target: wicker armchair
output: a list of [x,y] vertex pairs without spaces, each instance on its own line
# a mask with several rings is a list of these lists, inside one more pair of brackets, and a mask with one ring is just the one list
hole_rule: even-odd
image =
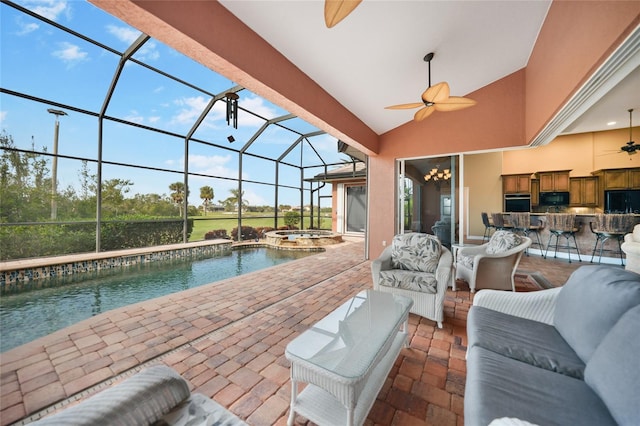
[[384,250],[378,259],[374,260],[371,265],[374,290],[410,297],[414,302],[410,312],[414,313],[437,322],[438,327],[442,329],[444,300],[446,292],[451,279],[452,256],[450,251],[440,243],[439,239],[434,235],[418,233],[411,233],[395,236],[391,245]]
[[520,236],[508,231],[496,231],[492,236],[489,242],[475,247],[462,247],[457,251],[456,272],[456,279],[461,279],[467,282],[472,293],[480,289],[515,290],[514,276],[518,265],[525,250],[531,245],[532,241],[529,237]]

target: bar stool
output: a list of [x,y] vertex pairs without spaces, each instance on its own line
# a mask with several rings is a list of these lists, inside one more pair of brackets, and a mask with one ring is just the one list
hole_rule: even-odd
[[505,224],[504,217],[502,213],[492,213],[492,218],[493,226],[494,226],[496,230],[509,230],[513,228],[509,225]]
[[[571,262],[571,251],[573,248],[576,252],[580,263],[581,259],[575,236],[575,233],[580,230],[580,226],[575,226],[575,214],[553,213],[555,214],[547,214],[548,226],[550,233],[550,235],[545,253],[545,259],[548,255],[548,252],[551,242],[554,237],[556,238],[555,245],[554,258],[556,258],[558,249],[566,249],[570,264]],[[559,245],[560,236],[566,239],[566,245]],[[570,244],[571,239],[573,239],[574,245]]]
[[493,229],[495,232],[495,226],[490,222],[488,214],[485,212],[481,212],[482,221],[485,227],[482,244],[483,243],[484,245],[485,240],[489,239],[491,235]]
[[[539,217],[534,217],[535,222],[533,221],[529,212],[511,212],[510,215],[512,228],[514,232],[523,235],[532,239],[532,245],[536,244],[542,253],[544,247],[543,246],[540,239],[540,231],[545,227],[541,223]],[[531,234],[535,234],[535,240],[531,238]],[[528,247],[525,252],[527,256],[529,256]]]
[[[624,265],[623,253],[621,248],[621,244],[624,239],[624,235],[631,232],[635,223],[635,216],[630,214],[607,214],[599,213],[595,215],[595,230],[593,221],[589,223],[591,231],[596,235],[596,240],[591,259],[592,264],[599,244],[600,246],[598,263],[600,264],[603,252],[610,252],[615,255],[616,254],[620,256],[621,265]],[[616,240],[618,245],[618,250],[604,248],[605,244],[608,240]]]

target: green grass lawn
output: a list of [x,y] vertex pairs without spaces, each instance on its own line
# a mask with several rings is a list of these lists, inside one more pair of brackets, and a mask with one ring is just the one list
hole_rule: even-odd
[[[237,227],[237,213],[228,214],[230,213],[214,212],[216,213],[207,213],[207,216],[199,216],[193,217],[194,221],[193,229],[190,236],[189,241],[199,241],[203,240],[206,233],[213,230],[225,229],[230,237],[233,228]],[[274,217],[260,217],[268,214],[262,213],[244,213],[242,219],[242,226],[261,227],[274,227]],[[321,229],[331,229],[331,216],[321,218]],[[278,220],[279,226],[284,226],[284,220],[283,216],[279,216]],[[309,227],[309,218],[305,216],[305,229]],[[317,218],[314,218],[314,227],[317,220]]]

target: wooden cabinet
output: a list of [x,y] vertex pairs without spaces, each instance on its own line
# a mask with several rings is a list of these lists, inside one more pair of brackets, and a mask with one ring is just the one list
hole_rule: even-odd
[[570,190],[570,206],[598,206],[598,177],[578,177],[576,178],[571,178],[569,182]]
[[601,191],[624,189],[640,189],[640,168],[630,168],[626,169],[609,169],[593,172],[593,175],[598,176],[600,180]]
[[560,171],[538,172],[537,176],[539,180],[539,192],[565,192],[570,190],[569,186],[569,176],[570,170]]
[[534,206],[538,206],[539,204],[539,187],[540,187],[538,179],[531,179],[531,205]]
[[527,174],[502,175],[503,190],[503,194],[520,194],[524,193],[528,194],[530,193],[530,189],[531,173]]

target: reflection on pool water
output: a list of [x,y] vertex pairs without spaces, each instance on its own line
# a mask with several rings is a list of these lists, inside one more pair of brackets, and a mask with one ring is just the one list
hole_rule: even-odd
[[6,351],[98,314],[109,310],[247,273],[313,254],[313,252],[270,249],[266,248],[246,248],[232,251],[226,255],[202,259],[183,259],[166,262],[153,262],[132,266],[50,279],[45,288],[17,294],[0,297],[0,352]]

